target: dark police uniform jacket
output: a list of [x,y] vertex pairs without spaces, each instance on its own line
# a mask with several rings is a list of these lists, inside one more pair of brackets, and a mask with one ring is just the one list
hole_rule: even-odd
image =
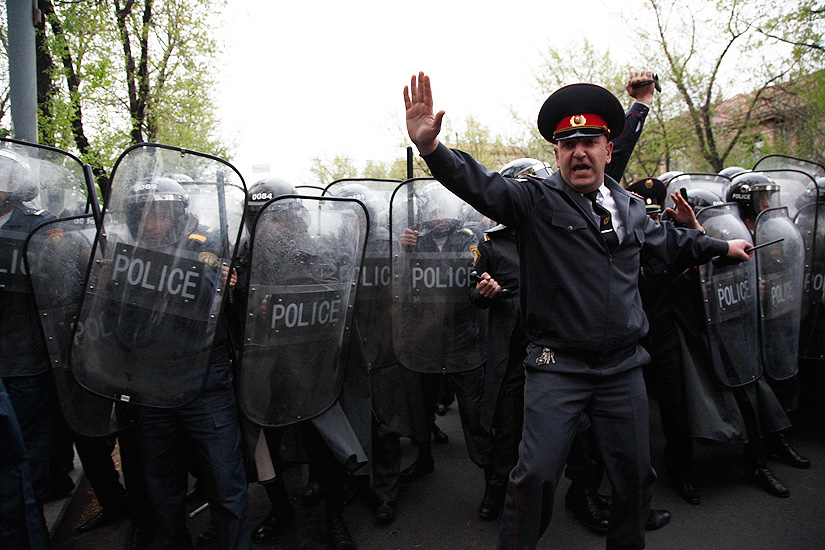
[[[32,293],[10,292],[6,290],[0,290],[0,351],[0,375],[7,377],[38,374],[46,371],[49,367],[45,344],[40,328],[37,310]],[[34,210],[18,204],[14,206],[10,218],[0,229],[21,234],[30,234],[38,225],[55,218],[50,213],[40,210]],[[1,267],[11,271],[12,251],[9,246],[0,253],[3,259]],[[18,255],[23,255],[23,243],[19,241],[19,247],[16,251]],[[18,269],[22,264],[22,257],[17,257]]]
[[486,341],[487,363],[485,371],[480,420],[483,428],[489,432],[492,425],[501,385],[509,364],[517,360],[520,366],[523,355],[517,358],[510,357],[510,351],[516,346],[527,347],[526,336],[521,320],[518,294],[519,288],[519,261],[514,229],[504,226],[498,226],[485,232],[485,238],[478,246],[478,257],[474,266],[479,275],[487,272],[504,289],[508,290],[509,295],[505,297],[500,295],[492,299],[484,297],[473,286],[470,292],[470,300],[478,308],[489,309],[488,330]]
[[[678,229],[668,222],[655,222],[646,215],[644,201],[623,190],[611,177],[604,178],[624,221],[626,236],[614,252],[609,253],[590,202],[566,184],[558,171],[545,180],[533,178],[510,179],[488,169],[463,152],[451,150],[440,144],[434,152],[424,157],[435,178],[483,214],[517,230],[520,259],[521,304],[530,343],[566,353],[584,360],[602,361],[608,355],[634,346],[647,333],[648,325],[638,289],[638,277],[642,250],[668,264],[689,259],[691,263],[701,263],[728,252],[728,243],[707,236],[698,231]],[[600,372],[610,374],[638,366],[631,362],[621,361]],[[567,368],[578,363],[548,361],[543,367],[548,370]]]

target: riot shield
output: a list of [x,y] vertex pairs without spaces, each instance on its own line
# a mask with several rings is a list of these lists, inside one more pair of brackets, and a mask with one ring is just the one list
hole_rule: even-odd
[[320,415],[336,401],[343,383],[342,348],[348,340],[351,317],[367,233],[366,213],[357,200],[306,196],[283,196],[266,203],[253,222],[249,251],[248,291],[245,320],[242,359],[238,385],[239,401],[244,412],[255,423],[265,426],[285,426]]
[[407,369],[424,373],[461,372],[479,367],[484,362],[479,340],[479,311],[469,302],[469,290],[474,283],[470,277],[474,256],[480,236],[467,226],[467,221],[475,221],[476,216],[468,217],[473,209],[433,179],[413,179],[403,183],[393,192],[391,212],[391,224],[393,299],[393,340],[397,357]]
[[25,258],[35,300],[39,312],[40,324],[46,344],[57,393],[64,416],[70,427],[77,432],[92,437],[109,435],[126,427],[134,420],[134,415],[123,405],[85,390],[75,381],[68,369],[68,354],[73,328],[76,322],[92,247],[96,232],[95,222],[91,214],[49,221],[39,226],[28,238],[25,249]]
[[407,408],[403,405],[407,399],[405,387],[402,379],[403,369],[395,354],[392,331],[392,300],[389,228],[389,210],[392,193],[402,181],[396,180],[362,179],[342,179],[334,182],[326,188],[325,194],[358,199],[365,206],[369,217],[370,230],[362,266],[353,324],[356,336],[352,340],[353,348],[350,353],[356,354],[369,371],[373,412],[383,424],[402,434],[409,434],[411,427]]
[[[756,380],[761,374],[762,367],[758,344],[758,321],[756,287],[757,282],[755,262],[749,261],[733,264],[722,258],[703,264],[699,270],[710,346],[711,360],[716,376],[722,384],[732,387],[746,385]],[[738,207],[731,202],[722,205],[707,207],[697,213],[697,218],[708,235],[720,239],[744,239],[752,242],[750,233],[738,215]]]
[[813,161],[801,159],[784,155],[768,155],[758,160],[752,170],[755,171],[778,170],[792,170],[804,172],[814,178],[825,176],[825,167],[820,164]]
[[49,368],[45,344],[42,339],[25,263],[24,245],[27,238],[38,226],[58,215],[73,212],[84,213],[96,199],[90,182],[86,177],[83,165],[77,158],[57,149],[8,140],[0,140],[0,219],[4,219],[0,227],[0,375],[6,377],[42,374]]
[[725,201],[727,190],[731,183],[730,179],[724,176],[716,174],[692,173],[684,173],[673,178],[668,182],[667,189],[667,196],[664,204],[664,208],[674,208],[674,202],[669,196],[674,193],[678,193],[683,187],[687,190],[699,189],[712,192],[714,195],[719,197],[720,203]]
[[807,203],[800,207],[794,221],[803,239],[805,254],[805,261],[800,336],[799,358],[822,361],[825,357],[825,283],[825,211],[825,188],[817,181],[805,196]]
[[[93,250],[92,259],[68,361],[74,378],[89,391],[115,400],[156,407],[179,407],[196,398],[208,375],[209,359],[223,303],[229,267],[239,238],[240,214],[226,205],[244,202],[245,185],[239,173],[227,162],[208,155],[155,144],[141,144],[124,151],[112,171],[112,185]],[[213,197],[190,202],[188,193],[170,174],[183,174],[195,182],[206,182],[199,188]]]
[[324,193],[324,187],[312,185],[300,185],[295,188],[297,193],[304,196],[322,196]]
[[758,294],[760,333],[760,348],[765,372],[771,379],[780,380],[790,378],[797,372],[801,307],[804,273],[804,248],[801,235],[789,217],[786,206],[763,211],[756,218],[754,229],[754,244],[758,245],[782,239],[782,241],[756,250],[755,257],[759,288]]

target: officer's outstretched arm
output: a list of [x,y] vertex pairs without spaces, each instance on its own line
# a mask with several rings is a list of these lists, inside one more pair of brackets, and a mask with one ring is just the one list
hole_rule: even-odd
[[433,152],[439,144],[437,137],[439,133],[445,111],[441,110],[437,114],[433,115],[433,101],[429,78],[421,71],[418,76],[418,80],[413,74],[410,86],[404,88],[404,97],[406,112],[406,123],[410,139],[415,144],[421,155],[426,155]]

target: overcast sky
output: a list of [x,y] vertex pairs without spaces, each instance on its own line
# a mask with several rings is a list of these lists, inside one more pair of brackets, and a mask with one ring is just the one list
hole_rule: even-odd
[[[621,35],[615,15],[602,0],[579,0],[575,2],[514,0],[508,2],[431,0],[404,3],[381,0],[352,0],[348,2],[273,2],[269,0],[228,0],[225,16],[228,25],[222,31],[225,54],[218,91],[221,118],[237,145],[233,162],[250,185],[265,175],[280,176],[296,184],[327,183],[311,181],[309,169],[313,157],[351,156],[360,167],[369,160],[389,162],[405,154],[400,145],[403,112],[402,90],[412,74],[422,69],[431,76],[436,109],[445,109],[450,120],[459,127],[466,116],[474,115],[495,133],[504,133],[509,120],[508,106],[512,105],[522,116],[535,117],[544,99],[535,88],[533,74],[541,62],[542,53],[550,43],[559,48],[582,41],[585,35],[599,50],[612,46],[610,57],[621,61],[633,53],[616,38]],[[270,173],[253,173],[253,165],[269,166]]]

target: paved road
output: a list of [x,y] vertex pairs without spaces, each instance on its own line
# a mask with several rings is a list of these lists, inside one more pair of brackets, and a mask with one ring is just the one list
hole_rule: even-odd
[[[771,460],[773,470],[791,489],[791,498],[783,499],[772,496],[746,481],[739,463],[742,453],[741,445],[729,444],[709,446],[696,445],[696,472],[703,503],[698,506],[689,506],[672,491],[665,473],[660,479],[655,492],[654,507],[668,509],[673,513],[673,521],[666,528],[647,534],[648,549],[771,550],[785,549],[804,550],[825,549],[825,405],[815,403],[816,410],[799,420],[790,437],[796,448],[813,462],[813,469],[799,471]],[[438,417],[438,424],[451,437],[448,444],[434,446],[437,471],[402,490],[397,520],[389,526],[376,526],[368,506],[359,500],[345,509],[345,516],[360,550],[466,550],[495,548],[498,522],[483,522],[477,518],[476,509],[483,492],[483,474],[467,459],[456,409],[451,408],[446,417]],[[78,490],[53,538],[53,549],[119,549],[125,544],[128,521],[78,536],[73,528],[95,511],[96,504],[85,481]],[[299,500],[305,478],[305,468],[297,467],[286,472],[287,483],[299,518],[296,527],[284,533],[272,544],[255,548],[322,550],[327,548],[323,540],[324,518],[322,504],[311,508],[304,507]],[[540,549],[593,550],[604,548],[604,538],[587,531],[564,509],[563,496],[568,483],[565,479],[557,496],[553,520],[540,545]],[[256,484],[250,488],[253,526],[268,512],[267,500],[260,486]],[[654,415],[654,464],[660,464],[663,444],[656,411]],[[208,514],[201,514],[189,522],[193,538],[205,528]],[[404,447],[404,466],[413,461],[414,449]]]

